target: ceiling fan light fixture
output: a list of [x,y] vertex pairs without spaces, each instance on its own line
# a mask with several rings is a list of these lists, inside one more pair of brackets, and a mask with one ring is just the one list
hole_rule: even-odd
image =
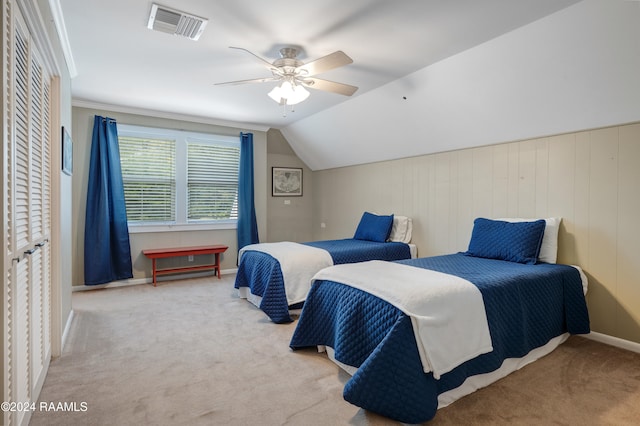
[[268,94],[269,97],[279,104],[290,105],[295,105],[307,99],[310,94],[303,86],[290,83],[289,81],[284,81],[280,85],[273,88]]

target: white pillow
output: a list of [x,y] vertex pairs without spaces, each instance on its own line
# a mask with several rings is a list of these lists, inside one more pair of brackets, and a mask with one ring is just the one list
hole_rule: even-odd
[[[558,236],[559,227],[562,219],[561,217],[544,218],[546,224],[540,250],[538,260],[542,262],[551,263],[555,264],[557,260]],[[509,218],[500,218],[499,220],[509,222],[528,222],[540,219]]]
[[397,242],[409,243],[411,241],[412,233],[412,219],[404,216],[400,216],[394,215],[394,218],[391,231],[389,236],[388,241]]

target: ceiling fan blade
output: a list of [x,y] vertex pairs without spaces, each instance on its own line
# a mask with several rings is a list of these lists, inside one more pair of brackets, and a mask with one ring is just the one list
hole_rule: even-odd
[[347,96],[350,96],[357,91],[358,87],[345,84],[322,79],[314,78],[306,78],[300,82],[307,86],[316,89],[335,93]]
[[330,54],[300,66],[296,69],[302,71],[308,76],[311,76],[325,72],[329,70],[349,64],[354,61],[342,51],[337,51]]
[[220,83],[214,83],[214,85],[235,85],[249,83],[261,83],[265,82],[278,81],[282,79],[279,77],[267,77],[265,78],[250,79],[244,80],[232,81]]
[[244,51],[248,53],[259,60],[260,62],[270,70],[276,69],[273,64],[264,59],[250,51],[244,48],[238,47],[229,46],[229,48],[234,49],[240,50]]

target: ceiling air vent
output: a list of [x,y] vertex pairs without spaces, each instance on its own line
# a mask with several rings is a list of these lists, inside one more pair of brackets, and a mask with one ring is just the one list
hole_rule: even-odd
[[208,22],[208,19],[203,18],[153,3],[148,23],[148,28],[151,29],[181,36],[187,37],[193,40],[198,40]]

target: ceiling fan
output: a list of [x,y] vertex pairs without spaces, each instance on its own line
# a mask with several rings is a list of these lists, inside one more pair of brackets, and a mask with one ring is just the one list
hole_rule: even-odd
[[351,96],[359,87],[318,78],[313,76],[351,63],[354,61],[342,51],[337,51],[306,64],[297,58],[300,49],[293,47],[284,47],[279,50],[281,57],[271,63],[246,49],[238,47],[229,47],[233,49],[243,50],[256,58],[272,73],[271,77],[216,83],[216,85],[233,85],[249,83],[259,83],[276,81],[283,83],[274,88],[269,94],[271,98],[283,105],[292,105],[304,101],[310,94],[303,87],[307,87],[348,96]]

